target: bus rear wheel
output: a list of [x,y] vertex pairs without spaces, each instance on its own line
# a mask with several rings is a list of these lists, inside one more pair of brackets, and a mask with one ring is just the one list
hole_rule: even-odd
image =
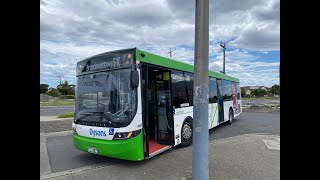
[[186,147],[192,144],[192,135],[193,131],[192,126],[193,128],[192,124],[192,120],[190,119],[186,119],[183,124],[182,126],[181,133],[181,139],[182,139],[180,144],[177,146],[182,147]]
[[229,119],[226,123],[227,125],[231,125],[234,119],[234,115],[232,110],[230,110],[229,113]]

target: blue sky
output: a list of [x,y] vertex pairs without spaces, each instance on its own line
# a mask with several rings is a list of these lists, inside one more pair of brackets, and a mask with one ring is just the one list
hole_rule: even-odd
[[[54,0],[40,0],[40,83],[49,84],[50,87],[56,87],[60,81],[57,76],[62,75],[63,79],[75,84],[76,80],[75,75],[77,61],[96,54],[112,50],[137,47],[150,52],[169,57],[169,48],[173,48],[172,58],[188,63],[193,64],[194,48],[194,23],[195,1],[191,0],[158,0],[150,1],[138,0],[134,1],[118,0],[97,0],[93,1],[83,0],[72,1]],[[223,53],[220,43],[225,42],[227,47],[226,52],[226,73],[240,78],[241,86],[252,85],[263,85],[269,87],[279,82],[280,48],[280,0],[274,0],[210,0],[209,37],[209,69],[220,72],[222,68]]]

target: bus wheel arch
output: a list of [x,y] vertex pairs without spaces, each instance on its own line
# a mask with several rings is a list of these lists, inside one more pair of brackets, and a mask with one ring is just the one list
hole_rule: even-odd
[[181,143],[177,146],[180,147],[186,147],[192,144],[193,127],[193,120],[189,115],[188,118],[187,116],[183,122],[181,129]]
[[234,119],[234,112],[232,108],[232,107],[229,108],[229,112],[228,119],[229,119],[226,123],[227,125],[231,125]]

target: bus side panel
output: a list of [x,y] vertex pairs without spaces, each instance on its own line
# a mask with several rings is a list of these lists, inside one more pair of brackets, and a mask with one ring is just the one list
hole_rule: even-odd
[[228,121],[229,119],[229,112],[230,106],[232,109],[233,103],[232,101],[225,101],[223,102],[224,106],[224,121]]
[[236,117],[241,114],[239,113],[242,113],[242,101],[241,100],[237,100],[238,104],[237,104],[239,109],[241,110],[239,112],[234,114],[234,117]]
[[219,115],[218,111],[218,107],[217,103],[212,103],[210,104],[209,105],[209,123],[208,128],[210,129],[217,126],[218,125]]
[[174,130],[175,146],[181,143],[181,131],[183,123],[186,117],[191,116],[189,117],[193,118],[193,106],[189,106],[191,107],[187,107],[175,109],[174,116]]

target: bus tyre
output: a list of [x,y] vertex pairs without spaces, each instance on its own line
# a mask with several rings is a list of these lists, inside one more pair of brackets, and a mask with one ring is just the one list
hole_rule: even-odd
[[234,119],[234,115],[232,110],[230,110],[229,113],[229,119],[226,123],[227,125],[231,125]]
[[186,147],[192,144],[192,138],[193,128],[192,119],[189,118],[185,120],[182,126],[181,133],[181,143],[177,146],[182,147]]

